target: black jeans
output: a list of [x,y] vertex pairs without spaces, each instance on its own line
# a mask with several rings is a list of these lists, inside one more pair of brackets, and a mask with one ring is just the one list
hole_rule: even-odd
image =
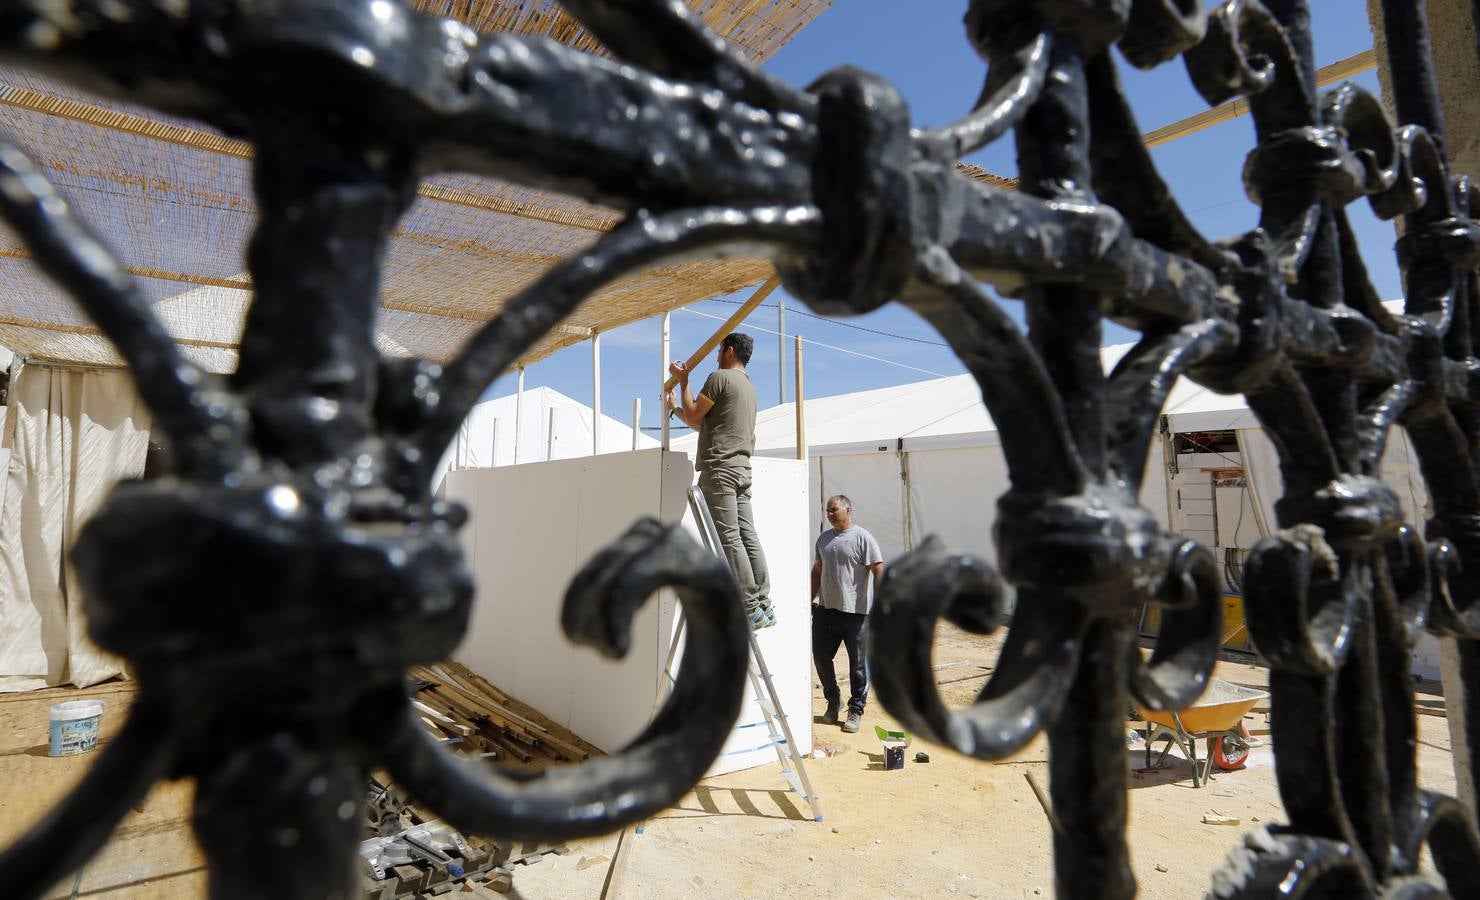
[[868,690],[865,650],[868,615],[849,613],[813,605],[812,644],[815,665],[825,697],[830,704],[840,701],[840,691],[834,668],[834,658],[841,643],[846,648],[849,664],[850,695],[847,709],[861,713],[865,710]]

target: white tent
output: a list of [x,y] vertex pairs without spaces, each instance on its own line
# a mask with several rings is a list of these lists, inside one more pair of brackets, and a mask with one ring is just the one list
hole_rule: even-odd
[[[815,534],[822,528],[821,506],[827,497],[842,492],[853,501],[859,523],[875,534],[887,559],[904,553],[931,532],[942,535],[956,548],[996,561],[990,537],[998,498],[1007,488],[1007,472],[998,432],[982,400],[979,387],[969,374],[840,395],[805,400],[805,423],[812,473],[811,495],[815,500],[810,531]],[[790,402],[758,412],[756,455],[788,457],[795,453],[795,405]],[[1111,367],[1132,345],[1104,347],[1101,360]],[[692,452],[698,436],[690,434],[672,441],[673,448]],[[1165,508],[1164,495],[1153,490],[1152,501]]]
[[[998,430],[971,375],[961,375],[805,401],[805,425],[811,469],[811,534],[824,527],[820,508],[827,497],[843,493],[853,501],[856,520],[876,536],[888,560],[903,554],[934,533],[951,547],[997,563],[992,534],[999,497],[1008,489],[1008,473]],[[1274,522],[1273,503],[1283,493],[1277,455],[1242,395],[1222,395],[1182,378],[1174,387],[1163,409],[1169,434],[1233,430],[1237,434],[1240,452],[1225,461],[1245,471],[1249,499],[1236,498],[1239,510],[1248,501],[1256,528],[1234,525],[1234,531],[1255,537],[1269,533]],[[1152,441],[1140,500],[1165,526],[1213,545],[1221,533],[1198,534],[1188,510],[1195,502],[1212,506],[1218,502],[1208,474],[1191,472],[1174,475],[1165,464],[1162,441]],[[1382,467],[1383,478],[1396,490],[1410,522],[1421,523],[1427,518],[1427,495],[1412,448],[1401,430],[1393,431]],[[761,411],[757,417],[757,456],[790,456],[795,453],[795,408],[789,403]],[[1437,651],[1430,640],[1420,647],[1417,670],[1437,672]],[[1108,372],[1133,345],[1123,344],[1102,348],[1102,364]],[[1203,481],[1207,499],[1187,500],[1188,481]],[[691,450],[697,436],[687,435],[672,442],[675,449]],[[1246,549],[1253,541],[1241,537],[1228,546]]]
[[[480,468],[590,456],[593,451],[593,409],[548,387],[537,387],[523,391],[522,402],[517,394],[486,400],[475,405],[440,462],[433,483],[438,485],[449,468]],[[600,418],[602,454],[658,447],[657,440],[639,432],[635,448],[632,425],[604,415]]]

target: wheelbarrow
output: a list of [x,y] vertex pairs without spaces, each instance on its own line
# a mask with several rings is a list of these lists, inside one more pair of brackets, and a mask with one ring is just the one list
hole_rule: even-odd
[[[1270,696],[1267,692],[1245,687],[1213,678],[1208,688],[1194,705],[1181,710],[1164,711],[1150,710],[1137,706],[1136,711],[1146,721],[1145,750],[1147,768],[1160,768],[1173,745],[1177,746],[1190,762],[1194,787],[1199,788],[1210,779],[1213,766],[1226,772],[1241,769],[1254,745],[1242,725],[1242,718],[1258,703]],[[1154,767],[1151,761],[1154,744],[1163,740],[1167,741]],[[1200,762],[1197,755],[1198,740],[1207,741],[1207,758]]]

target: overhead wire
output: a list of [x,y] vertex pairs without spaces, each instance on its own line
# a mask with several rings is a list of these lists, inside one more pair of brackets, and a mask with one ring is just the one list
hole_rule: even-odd
[[[801,337],[803,343],[835,351],[940,378],[949,377],[946,374],[871,355],[807,338]],[[782,333],[759,326],[746,323],[739,327],[783,337],[792,337],[796,335]],[[716,316],[691,309],[685,308],[680,311],[718,321],[726,321],[724,317]]]
[[[793,314],[872,334],[910,342],[950,349],[950,345],[944,342],[934,341],[880,330],[812,313],[803,309],[788,308],[788,314]],[[717,302],[735,305],[742,305],[742,301],[717,298],[712,298],[712,302]],[[762,303],[761,308],[775,309],[778,305],[774,303]]]

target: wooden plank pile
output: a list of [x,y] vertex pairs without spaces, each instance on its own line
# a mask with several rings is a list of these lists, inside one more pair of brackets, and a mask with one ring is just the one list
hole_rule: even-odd
[[419,716],[432,735],[440,739],[452,741],[463,754],[494,760],[501,764],[542,765],[552,762],[579,762],[600,754],[600,750],[516,700],[461,664],[449,660],[431,666],[411,668],[412,698]]
[[[409,685],[417,715],[433,737],[449,742],[459,755],[486,760],[493,765],[527,768],[562,762],[578,763],[603,752],[532,708],[511,697],[458,662],[448,661],[409,670]],[[420,860],[388,867],[382,880],[363,873],[364,900],[419,900],[455,891],[487,896],[511,892],[514,865],[536,862],[546,854],[569,852],[563,844],[539,844],[466,836],[464,851],[449,851],[464,872],[454,876],[447,868]],[[382,774],[371,780],[367,810],[367,838],[395,834],[437,818],[430,810],[423,809]]]

